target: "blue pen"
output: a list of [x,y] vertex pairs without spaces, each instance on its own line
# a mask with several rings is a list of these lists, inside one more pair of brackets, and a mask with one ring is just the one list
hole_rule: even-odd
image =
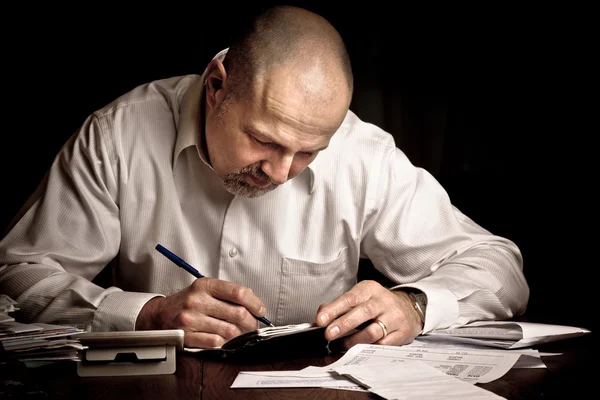
[[[175,264],[180,267],[187,271],[197,278],[204,278],[204,275],[203,275],[193,267],[185,261],[158,243],[155,248],[162,254],[170,260]],[[254,316],[257,320],[268,326],[275,327],[267,318]]]

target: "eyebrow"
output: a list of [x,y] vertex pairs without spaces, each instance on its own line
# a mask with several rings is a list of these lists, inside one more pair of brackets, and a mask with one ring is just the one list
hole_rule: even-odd
[[[244,131],[254,136],[258,136],[259,139],[265,139],[265,140],[276,144],[280,146],[282,146],[274,140],[270,135],[266,134],[255,127],[247,125],[245,126],[244,127]],[[316,149],[308,151],[307,150],[303,150],[303,152],[318,152],[326,149],[328,147],[327,145]]]

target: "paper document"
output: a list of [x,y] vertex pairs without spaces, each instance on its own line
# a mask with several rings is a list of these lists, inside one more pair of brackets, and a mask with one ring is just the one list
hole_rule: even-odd
[[502,353],[507,351],[520,354],[520,357],[512,368],[547,368],[540,356],[555,356],[563,353],[559,353],[539,352],[538,350],[529,348],[509,349],[492,348],[479,344],[457,342],[446,338],[442,336],[419,336],[409,346],[423,345],[430,348],[439,347],[458,349],[462,348],[471,349],[485,350],[488,352],[496,351]]
[[77,351],[83,349],[79,341],[75,336],[83,331],[82,330],[71,326],[55,325],[40,323],[33,323],[27,324],[14,321],[5,321],[0,323],[0,362],[11,361],[17,360],[23,362],[37,361],[78,360],[78,356]]
[[403,346],[387,346],[367,344],[360,344],[353,347],[334,363],[324,367],[310,366],[301,370],[293,371],[241,371],[232,384],[231,388],[254,387],[268,388],[281,387],[336,387],[341,388],[357,384],[349,380],[343,380],[335,373],[335,369],[342,366],[357,365],[381,366],[388,367],[392,364],[399,364],[416,360],[420,361],[451,377],[473,384],[489,382],[503,376],[519,359],[521,353],[492,350],[457,348],[428,348],[427,344],[414,344]]
[[15,319],[9,315],[3,312],[0,312],[0,323],[12,322],[16,320]]
[[296,371],[272,371],[261,373],[252,371],[240,372],[231,386],[231,388],[282,388],[305,387],[338,388],[349,388],[356,389],[357,383],[347,378],[328,371],[319,373],[315,373]]
[[527,347],[534,345],[580,336],[591,332],[584,328],[527,322],[505,321],[476,321],[461,327],[436,330],[428,333],[424,336],[443,336],[452,341],[459,343],[465,343],[478,344],[487,346],[507,349],[511,349]]
[[455,378],[421,361],[414,360],[388,365],[350,365],[333,368],[335,372],[351,378],[367,388],[369,392],[375,393],[385,399],[417,399],[422,400],[433,399],[456,400],[471,399],[481,400],[490,399],[503,399],[503,398],[487,390]]
[[486,383],[499,378],[512,368],[520,357],[519,353],[492,351],[482,349],[452,348],[444,348],[430,347],[426,344],[414,342],[408,345],[398,346],[389,346],[360,344],[352,347],[344,356],[334,363],[326,367],[320,367],[330,370],[343,365],[374,365],[399,363],[412,360],[419,360],[449,375],[471,383]]
[[0,294],[0,312],[5,313],[17,311],[19,310],[18,303],[7,295],[3,294]]
[[19,310],[17,302],[6,295],[0,293],[0,363],[13,361],[17,360],[21,362],[44,362],[62,360],[78,361],[78,351],[84,348],[74,336],[83,332],[83,330],[67,325],[58,325],[42,323],[25,323],[17,321],[10,313]]

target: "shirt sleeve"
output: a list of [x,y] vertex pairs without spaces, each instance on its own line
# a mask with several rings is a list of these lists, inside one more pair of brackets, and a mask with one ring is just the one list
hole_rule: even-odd
[[391,145],[381,160],[382,165],[373,169],[377,190],[366,218],[361,252],[371,259],[375,267],[397,285],[390,289],[409,287],[418,289],[426,294],[428,303],[423,334],[435,329],[457,326],[476,320],[498,320],[511,318],[524,312],[528,301],[529,288],[524,276],[522,255],[516,244],[507,239],[493,234],[480,226],[453,206],[445,190],[427,171],[412,165],[403,152]]
[[114,145],[109,137],[105,136],[96,117],[92,115],[62,148],[42,182],[12,224],[11,228],[0,243],[0,290],[18,302],[26,321],[73,325],[88,330],[134,330],[138,312],[146,302],[158,294],[124,292],[116,287],[103,288],[92,283],[95,276],[118,254],[120,242],[117,165]]

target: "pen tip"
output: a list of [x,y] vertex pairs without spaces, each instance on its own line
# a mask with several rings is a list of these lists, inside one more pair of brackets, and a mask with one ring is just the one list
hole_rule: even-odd
[[271,323],[270,322],[269,326],[274,328],[275,326]]

